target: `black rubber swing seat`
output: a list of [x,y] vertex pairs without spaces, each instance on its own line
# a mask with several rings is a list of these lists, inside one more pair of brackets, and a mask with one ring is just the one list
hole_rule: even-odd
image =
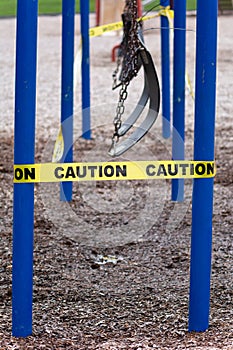
[[122,125],[118,131],[119,137],[125,135],[134,125],[142,113],[146,106],[149,99],[149,109],[147,114],[145,118],[141,124],[137,127],[135,131],[130,134],[128,138],[121,142],[117,142],[113,143],[109,151],[109,155],[113,157],[120,156],[142,139],[144,135],[148,132],[156,120],[158,116],[160,104],[160,89],[158,77],[154,65],[153,60],[150,53],[141,41],[141,47],[138,51],[138,54],[141,61],[144,72],[144,88],[141,96],[134,110]]

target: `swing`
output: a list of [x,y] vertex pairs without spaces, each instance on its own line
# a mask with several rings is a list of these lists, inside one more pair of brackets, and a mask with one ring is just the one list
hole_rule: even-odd
[[[114,89],[121,86],[117,108],[116,115],[113,122],[115,129],[112,139],[112,144],[108,154],[113,157],[120,156],[142,139],[142,138],[150,129],[158,117],[160,102],[160,92],[159,83],[157,75],[150,52],[145,47],[140,29],[141,25],[137,20],[137,0],[127,1],[124,12],[122,16],[124,33],[122,42],[120,46],[117,67],[113,74],[114,81],[113,88]],[[137,74],[142,66],[144,73],[144,89],[135,108],[123,124],[121,119],[124,112],[124,103],[127,97],[127,88],[130,82]],[[143,122],[124,141],[119,142],[119,139],[127,133],[134,125],[142,113],[146,106],[149,100],[149,110]],[[122,67],[119,79],[120,83],[117,86],[117,74],[121,63]]]

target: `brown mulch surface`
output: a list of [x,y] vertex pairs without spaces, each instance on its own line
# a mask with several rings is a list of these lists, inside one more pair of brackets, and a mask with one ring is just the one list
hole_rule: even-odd
[[[161,216],[138,241],[134,240],[111,246],[102,244],[84,245],[70,233],[59,234],[56,226],[45,213],[45,204],[40,196],[40,188],[36,188],[35,221],[34,284],[34,312],[33,335],[25,339],[18,339],[11,337],[11,259],[12,229],[12,139],[2,137],[1,141],[2,153],[0,165],[1,189],[0,195],[1,231],[0,245],[1,259],[1,282],[0,310],[2,317],[0,328],[0,349],[169,349],[233,349],[232,270],[232,236],[233,228],[231,200],[232,186],[232,170],[229,166],[232,160],[227,144],[217,150],[219,163],[225,175],[216,176],[215,206],[218,208],[214,215],[213,256],[210,327],[205,333],[187,333],[188,311],[190,231],[191,213],[190,205],[178,226],[170,232],[165,229],[174,206],[169,200],[165,200]],[[75,185],[72,206],[74,211],[80,209],[86,220],[94,220],[97,231],[101,224],[117,226],[122,215],[128,215],[122,211],[120,217],[102,211],[95,222],[95,210],[86,204]],[[132,191],[143,198],[143,191],[136,192],[145,184],[135,181]],[[102,187],[102,191],[108,190],[109,184]],[[80,148],[87,145],[82,140]],[[129,224],[124,216],[124,225]],[[132,207],[137,210],[137,202]],[[104,264],[104,256],[109,257]],[[84,238],[88,232],[83,232]],[[97,194],[100,189],[96,186]]]

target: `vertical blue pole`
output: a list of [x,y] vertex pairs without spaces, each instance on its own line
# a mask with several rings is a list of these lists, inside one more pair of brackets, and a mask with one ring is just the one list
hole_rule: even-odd
[[[170,122],[170,49],[169,45],[170,39],[170,32],[169,21],[166,16],[161,16],[161,53],[162,57],[161,61],[162,67],[162,120],[162,133],[164,138],[169,138],[171,133]],[[170,0],[166,0],[162,2],[164,7],[169,6]]]
[[80,0],[81,24],[82,46],[82,133],[83,138],[87,139],[91,139],[90,111],[90,60],[89,25],[89,1],[85,0]]
[[[73,76],[74,54],[74,28],[75,6],[75,0],[63,0],[62,5],[62,61],[61,104],[61,119],[62,131],[64,142],[64,154],[61,162],[73,162]],[[66,201],[72,200],[72,182],[65,182],[61,184],[61,189],[60,194],[61,200]]]
[[[184,144],[185,122],[185,60],[186,32],[186,0],[174,0],[174,57],[173,96],[173,128],[172,151],[172,158],[175,160],[183,160],[185,155]],[[173,179],[172,182],[172,201],[183,201],[184,197],[184,179]]]
[[[14,144],[14,164],[34,164],[35,135],[35,117],[36,95],[36,67],[37,45],[37,20],[38,2],[34,0],[22,0],[17,2],[17,23],[16,46],[16,69],[15,92],[15,121]],[[25,337],[32,334],[32,309],[33,287],[33,240],[34,218],[34,184],[14,184],[13,215],[13,256],[12,279],[12,335],[18,337]]]
[[[196,72],[195,113],[194,146],[194,160],[214,160],[215,119],[216,81],[217,32],[217,26],[218,4],[218,0],[197,0],[197,15]],[[191,258],[190,281],[189,325],[189,331],[204,331],[208,328],[209,322],[210,292],[212,229],[213,195],[213,179],[195,179],[193,190],[192,219]]]

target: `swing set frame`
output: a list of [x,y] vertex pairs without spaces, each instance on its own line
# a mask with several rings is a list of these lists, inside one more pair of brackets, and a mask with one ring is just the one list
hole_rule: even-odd
[[[37,30],[38,8],[38,0],[22,0],[17,2],[16,68],[15,87],[15,117],[14,140],[14,164],[34,164],[35,158],[35,121],[36,87]],[[216,79],[217,29],[218,0],[197,0],[196,65],[196,75],[194,149],[194,160],[214,160],[214,154]],[[12,279],[12,335],[18,337],[25,337],[32,334],[33,282],[33,248],[34,216],[34,183],[28,183],[20,184],[14,183],[13,213],[13,256]],[[190,274],[189,331],[205,331],[209,324],[211,258],[213,195],[213,178],[206,179],[194,179],[193,188]],[[87,91],[90,85],[88,60],[89,54],[89,1],[81,0],[81,24],[83,51],[82,71],[83,81],[83,89]],[[63,58],[73,56],[73,45],[65,45],[65,33],[73,33],[75,0],[63,0]],[[72,97],[63,107],[66,115],[72,115]],[[90,107],[90,96],[86,93],[82,95],[83,109]],[[67,66],[66,76],[68,83],[72,84],[73,78],[73,68]],[[89,123],[89,119],[85,117],[84,134],[89,139],[91,129]],[[174,0],[174,10],[179,2],[185,7],[185,0]],[[67,85],[64,81],[63,92],[67,92]],[[69,192],[71,187],[65,188]]]

